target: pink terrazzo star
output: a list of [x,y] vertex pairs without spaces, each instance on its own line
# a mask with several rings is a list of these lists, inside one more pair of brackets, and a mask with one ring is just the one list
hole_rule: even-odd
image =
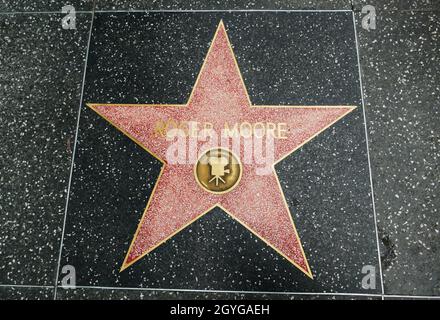
[[[154,188],[144,213],[122,266],[121,272],[216,206],[221,208],[312,279],[312,275],[273,165],[294,151],[353,110],[353,106],[252,106],[239,70],[223,23],[220,22],[200,73],[187,104],[183,105],[163,105],[87,104],[91,108],[149,152],[163,162],[161,174]],[[262,175],[256,174],[255,165],[243,163],[241,180],[232,191],[222,194],[214,194],[202,189],[195,180],[194,171],[194,163],[180,164],[166,163],[166,152],[171,142],[163,137],[158,137],[155,127],[156,122],[171,119],[178,121],[194,121],[213,124],[213,130],[218,132],[223,128],[225,122],[232,123],[277,123],[282,122],[287,124],[287,138],[274,140],[274,160],[270,174]]]

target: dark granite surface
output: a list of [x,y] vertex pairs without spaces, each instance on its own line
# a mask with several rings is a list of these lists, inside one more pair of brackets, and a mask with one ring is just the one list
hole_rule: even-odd
[[97,300],[185,300],[270,300],[274,299],[279,300],[376,300],[382,298],[378,296],[337,295],[325,294],[267,294],[212,292],[195,292],[175,291],[145,290],[128,290],[120,289],[116,290],[108,289],[78,288],[74,290],[69,289],[65,290],[61,289],[59,291],[58,298],[64,300],[89,300],[87,299]]
[[351,0],[297,0],[293,1],[289,0],[258,0],[254,1],[232,0],[199,0],[195,1],[175,0],[124,0],[96,0],[96,10],[250,10],[284,10],[288,9],[292,10],[317,9],[323,10],[346,9],[351,9]]
[[1,187],[0,198],[0,250],[1,254],[0,273],[0,284],[53,285],[58,256],[74,137],[91,15],[87,14],[78,14],[77,30],[62,30],[60,21],[62,14],[19,15],[0,15],[1,40],[0,45],[0,182]]
[[[76,30],[61,30],[61,14],[9,14],[13,12],[60,12],[61,6],[56,1],[2,1],[0,5],[0,119],[1,123],[0,170],[0,226],[0,298],[5,299],[45,299],[53,297],[53,288],[15,287],[9,285],[54,285],[76,123],[91,14],[78,14]],[[384,280],[385,294],[395,295],[384,299],[401,299],[402,295],[423,296],[440,296],[439,207],[439,97],[439,1],[369,1],[353,0],[359,43],[370,151]],[[342,123],[278,165],[277,170],[313,268],[320,274],[318,285],[301,287],[306,291],[332,290],[336,292],[353,292],[360,281],[352,273],[363,263],[374,259],[374,255],[362,255],[373,250],[375,239],[367,188],[368,168],[361,139],[362,115],[354,113]],[[86,174],[111,165],[113,169],[91,181],[92,189],[99,191],[81,199],[94,208],[104,198],[115,213],[109,219],[107,210],[94,210],[93,221],[102,221],[91,229],[86,216],[68,214],[64,257],[74,257],[80,283],[93,286],[103,284],[139,286],[138,273],[134,272],[123,281],[105,269],[116,263],[125,250],[159,167],[150,156],[86,111],[82,115],[94,128],[79,148],[79,162],[85,148],[96,152],[94,163],[81,169]],[[353,79],[358,66],[351,55],[345,55],[355,46],[347,30],[333,36],[339,47],[328,48],[333,38],[325,33],[314,37],[312,33],[326,25],[330,35],[334,27],[346,25],[331,15],[321,15],[298,43],[295,32],[284,37],[312,55],[299,56],[275,31],[265,41],[263,29],[255,37],[250,30],[239,29],[238,17],[230,27],[234,48],[254,103],[294,100],[299,103],[330,101],[337,102],[346,97],[358,105],[358,83]],[[185,101],[210,39],[210,21],[206,20],[203,28],[190,29],[179,40],[188,47],[172,46],[172,31],[166,25],[145,39],[137,38],[136,32],[115,42],[121,52],[108,47],[96,48],[97,52],[111,57],[88,63],[107,67],[88,75],[110,79],[104,90],[99,91],[99,82],[87,82],[89,98],[99,98],[119,102]],[[190,234],[182,234],[151,256],[155,266],[144,271],[153,274],[164,268],[189,266],[184,256],[196,253],[203,257],[196,263],[202,268],[227,263],[232,279],[241,279],[250,269],[261,273],[283,262],[219,209],[192,226]],[[257,1],[251,4],[235,1],[217,3],[213,1],[187,4],[163,1],[119,1],[97,0],[97,10],[259,9],[351,9],[351,1]],[[225,294],[95,289],[59,290],[58,297],[62,299],[193,298],[273,298],[273,295]],[[361,28],[361,9],[364,4],[373,4],[378,12],[377,29],[368,31]],[[171,65],[158,68],[164,48],[170,54],[169,61],[186,60],[186,64],[173,69],[186,73],[185,77],[172,73],[174,83],[164,84]],[[214,260],[216,256],[232,254],[217,240],[225,232],[240,248],[241,259]],[[257,287],[288,291],[298,288],[300,283],[285,285],[284,278],[264,277]],[[196,277],[194,270],[172,282],[208,289],[211,278]],[[117,30],[118,22],[110,18],[104,23],[103,17],[97,26],[110,28],[100,35],[103,42],[110,41],[112,32],[121,35],[125,30]],[[271,40],[282,49],[280,54],[249,49],[248,45],[257,42],[272,44]],[[320,71],[332,80],[328,84],[323,77],[314,77],[322,91],[315,91],[299,66],[313,74]],[[144,58],[150,61],[144,67],[162,71],[151,78],[133,68],[132,63],[141,64]],[[130,55],[129,44],[138,39],[153,51]],[[117,75],[127,77],[134,72],[141,81],[126,87]],[[92,10],[92,1],[72,1],[77,11]],[[111,64],[124,49],[130,58],[127,62]],[[228,288],[254,288],[255,284],[231,282]],[[346,219],[329,214],[336,207],[347,213]],[[338,263],[342,266],[341,273],[326,274],[323,270],[333,270]],[[289,295],[286,297],[311,299],[322,295]],[[341,254],[325,260],[324,250]],[[210,268],[218,271],[212,276],[221,279],[225,269]],[[115,184],[114,177],[123,175],[129,178]],[[322,44],[322,52],[311,47],[314,42]],[[73,199],[84,191],[77,188],[71,195]],[[120,221],[109,228],[103,221]],[[254,27],[264,28],[264,17]],[[80,248],[72,250],[71,243],[80,243]],[[137,166],[125,166],[127,158]],[[276,86],[269,86],[279,78],[283,80]],[[265,75],[259,77],[255,63]],[[339,295],[334,297],[348,299],[354,296]],[[279,59],[284,55],[301,59]],[[254,260],[265,256],[264,264]],[[264,63],[267,54],[273,63]],[[311,154],[321,160],[311,162]],[[293,180],[291,171],[300,172]],[[153,282],[141,276],[143,283]],[[99,189],[103,183],[112,187]],[[98,265],[105,272],[95,272]],[[334,157],[345,162],[334,163]],[[109,249],[96,251],[97,246]],[[130,211],[130,223],[125,217]],[[292,96],[289,91],[301,93]],[[116,210],[122,205],[125,211]]]
[[47,0],[16,0],[12,1],[8,0],[0,0],[0,13],[9,12],[61,12],[64,5],[70,5],[74,7],[76,11],[91,11],[93,8],[93,0],[71,0],[67,1]]
[[[359,34],[364,93],[370,137],[370,150],[375,190],[376,205],[382,248],[382,259],[384,272],[385,292],[391,294],[440,295],[440,229],[439,212],[440,204],[439,191],[440,173],[439,169],[440,151],[440,26],[438,12],[392,12],[381,15],[378,20],[378,28],[369,32],[359,28]],[[360,15],[357,15],[359,25]]]
[[49,287],[13,287],[15,286],[1,287],[0,285],[0,300],[48,300],[53,299],[54,289]]
[[352,14],[348,12],[302,13],[267,13],[115,13],[100,13],[95,16],[85,84],[84,102],[137,103],[182,103],[187,99],[219,21],[224,20],[253,103],[273,105],[357,105],[357,110],[276,166],[277,172],[305,248],[316,280],[309,279],[218,208],[209,213],[122,273],[118,271],[160,170],[160,163],[84,105],[82,110],[61,265],[75,265],[80,286],[131,287],[263,291],[290,291],[379,293],[380,283],[372,291],[361,288],[362,268],[366,265],[374,265],[379,280],[379,266],[372,205]]

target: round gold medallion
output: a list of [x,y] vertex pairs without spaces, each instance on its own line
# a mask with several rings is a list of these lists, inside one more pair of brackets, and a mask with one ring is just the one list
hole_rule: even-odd
[[242,172],[242,168],[238,158],[229,150],[221,148],[216,148],[207,151],[200,157],[195,166],[194,171],[196,180],[202,188],[212,193],[219,194],[231,191],[239,182]]

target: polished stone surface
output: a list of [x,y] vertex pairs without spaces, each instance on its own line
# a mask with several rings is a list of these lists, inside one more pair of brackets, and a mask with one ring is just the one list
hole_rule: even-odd
[[366,290],[361,287],[362,269],[365,265],[375,266],[378,278],[378,257],[371,197],[353,23],[351,12],[325,13],[293,13],[165,13],[98,13],[94,25],[85,88],[84,102],[134,103],[185,103],[220,19],[225,23],[252,102],[256,104],[329,105],[357,105],[357,109],[279,164],[276,168],[316,280],[311,280],[221,210],[213,210],[123,272],[119,269],[160,169],[160,163],[84,105],[82,110],[61,265],[69,264],[76,267],[79,286],[131,287],[266,291],[348,292],[380,293],[380,283],[374,289]]
[[48,288],[42,287],[44,288],[30,287],[0,287],[0,300],[48,300],[53,299],[54,292],[54,288]]
[[356,11],[361,11],[363,7],[367,5],[371,5],[375,7],[377,14],[381,15],[383,14],[387,15],[387,11],[416,10],[425,11],[436,10],[440,10],[440,1],[436,0],[380,0],[352,0],[353,6]]
[[93,0],[71,0],[67,1],[41,0],[0,0],[0,12],[4,13],[5,12],[61,12],[63,6],[68,5],[72,5],[76,11],[91,11],[93,8]]
[[[370,150],[372,165],[376,205],[381,240],[382,262],[384,272],[385,292],[389,294],[440,295],[440,224],[439,220],[440,144],[439,128],[440,124],[440,27],[438,12],[385,12],[379,17],[377,30],[368,31],[359,28],[361,60],[364,84],[364,93],[370,138]],[[361,17],[357,15],[359,26]]]
[[217,292],[196,292],[174,291],[148,290],[134,290],[120,289],[116,290],[110,289],[79,288],[74,290],[68,289],[59,289],[58,299],[63,300],[117,300],[274,300],[272,299],[281,300],[380,300],[381,296],[359,296],[353,295],[309,294],[265,294]]
[[[439,160],[439,10],[440,1],[419,0],[255,1],[204,1],[196,2],[96,0],[98,10],[289,9],[350,9],[353,2],[359,39],[371,159],[385,289],[385,299],[411,299],[400,295],[416,295],[414,299],[440,295],[440,265],[438,208]],[[78,14],[76,32],[60,29],[61,14],[14,14],[10,13],[60,11],[62,7],[55,1],[4,1],[0,2],[0,134],[0,284],[54,285],[82,78],[91,14]],[[291,270],[276,254],[218,209],[152,254],[142,270],[121,278],[117,271],[159,169],[155,160],[84,109],[81,136],[88,139],[80,148],[78,170],[84,175],[105,169],[91,180],[82,195],[82,205],[91,207],[85,213],[69,211],[64,259],[74,257],[80,283],[88,285],[110,284],[116,286],[147,284],[161,285],[165,282],[187,286],[197,284],[199,288],[257,288],[293,291],[300,282],[290,283]],[[332,129],[276,167],[311,264],[322,283],[306,291],[353,291],[360,282],[351,276],[367,258],[362,252],[370,252],[375,240],[371,230],[371,214],[361,181],[369,175],[361,152],[351,162],[346,158],[361,135],[361,114],[354,114],[352,118]],[[177,46],[173,46],[173,23],[156,31],[148,39],[138,39],[138,32],[115,41],[114,46],[95,47],[97,53],[110,58],[90,62],[88,74],[107,81],[87,82],[89,98],[101,98],[108,102],[185,102],[210,40],[209,20],[203,28],[188,27],[188,35],[182,33]],[[291,101],[289,90],[301,93],[292,98],[299,103],[337,102],[345,96],[356,99],[358,86],[350,85],[357,67],[344,53],[354,47],[352,39],[342,45],[343,50],[328,49],[333,38],[324,35],[318,39],[323,43],[321,56],[302,57],[292,50],[273,57],[269,50],[249,50],[247,41],[235,41],[233,45],[254,103]],[[65,290],[58,287],[58,299],[210,299],[282,298],[293,299],[356,299],[364,296],[234,294],[96,289]],[[52,299],[54,288],[45,288],[0,286],[0,299]],[[375,5],[378,15],[377,30],[362,30],[360,9],[366,4]],[[315,80],[321,89],[318,95],[302,69],[310,70],[310,75],[321,71],[321,66],[337,90],[322,77]],[[322,19],[304,35],[300,48],[311,50],[306,41],[326,22]],[[97,20],[97,28],[109,28],[120,38],[119,22]],[[71,1],[77,11],[92,10],[92,0]],[[231,29],[239,40],[254,37],[249,29],[238,31],[238,22]],[[198,254],[191,263],[210,272],[199,275],[189,267],[188,254]],[[177,270],[164,280],[157,275],[171,266]],[[84,148],[95,153],[92,164],[84,160]],[[274,266],[283,272],[279,278],[260,276],[272,273]],[[356,201],[348,201],[343,191],[352,188]],[[336,206],[347,213],[342,217],[329,214]],[[102,44],[114,39],[108,31],[101,34]],[[323,252],[341,253],[341,258],[327,259]],[[101,210],[92,209],[104,199],[109,199]],[[126,52],[128,59],[113,63],[114,59],[124,59],[118,52]],[[149,47],[149,52],[136,51],[139,45]],[[294,40],[297,32],[290,32],[285,39]],[[231,282],[225,285],[220,280],[226,274]],[[127,83],[133,73],[139,83]],[[168,72],[173,66],[175,71],[169,83]],[[312,154],[319,160],[309,162],[307,154]],[[78,186],[71,197],[81,197]],[[359,169],[359,178],[347,181]],[[158,71],[151,78],[144,70]],[[261,41],[257,34],[249,43]],[[284,55],[301,59],[280,59]],[[229,263],[230,269],[216,268]],[[263,18],[256,23],[264,29]],[[292,170],[301,172],[292,179]],[[278,32],[270,35],[280,40]],[[349,31],[340,34],[339,42]],[[168,57],[160,55],[166,48]],[[122,150],[123,155],[111,151]]]
[[296,10],[313,9],[319,9],[323,10],[332,9],[351,9],[351,0],[274,0],[276,1],[266,0],[247,1],[239,0],[196,0],[198,1],[173,0],[97,0],[96,5],[96,10],[242,10],[255,9],[259,10],[264,9],[269,10],[298,9]]
[[85,54],[91,15],[87,14],[78,15],[77,30],[62,30],[60,22],[61,14],[27,15],[0,15],[1,40],[0,45],[0,155],[0,250],[1,254],[0,273],[0,284],[53,285],[59,250],[60,240],[77,114],[79,104]]

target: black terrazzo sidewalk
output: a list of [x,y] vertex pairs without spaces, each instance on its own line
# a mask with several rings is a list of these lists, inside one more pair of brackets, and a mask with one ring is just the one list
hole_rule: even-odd
[[[336,0],[332,1],[256,1],[249,5],[241,1],[195,1],[190,7],[182,1],[142,1],[82,0],[70,2],[77,11],[76,31],[61,29],[61,6],[55,1],[0,1],[0,299],[53,299],[56,287],[56,299],[211,299],[382,299],[382,287],[377,248],[380,252],[385,300],[400,297],[440,297],[440,202],[438,193],[440,178],[440,21],[439,1],[369,1],[377,10],[377,29],[368,31],[361,27],[363,1]],[[76,157],[78,164],[73,174],[65,227],[64,222],[77,124],[83,86],[85,99],[98,98],[120,102],[151,98],[155,100],[182,101],[188,96],[210,40],[209,30],[220,17],[230,24],[231,40],[254,103],[270,102],[279,103],[294,98],[299,102],[347,101],[358,106],[359,111],[277,166],[289,206],[305,215],[294,217],[317,276],[312,285],[290,273],[284,263],[218,210],[185,233],[179,234],[127,277],[120,278],[115,267],[137,224],[136,216],[125,224],[117,215],[105,216],[99,196],[89,203],[77,195],[86,190],[105,196],[108,206],[136,212],[150,193],[145,174],[155,175],[159,170],[147,154],[82,110]],[[171,85],[161,84],[174,62],[156,52],[142,68],[114,61],[109,57],[97,62],[106,49],[119,53],[121,59],[131,56],[127,44],[146,40],[135,28],[150,23],[158,27],[158,34],[173,44],[171,26],[178,27],[180,18],[191,22],[194,28],[188,31],[187,63]],[[280,38],[284,30],[292,44],[283,52],[258,54],[249,49],[251,44],[263,43],[269,34],[263,27],[269,25],[280,25]],[[84,147],[88,142],[93,149],[85,150],[123,163],[130,159],[139,164],[136,168],[115,166],[104,181],[93,175],[105,162],[89,165]],[[227,245],[218,246],[219,229],[230,232],[234,246],[239,246],[245,261],[253,261],[252,269],[221,257],[228,254]],[[77,268],[77,290],[64,290],[56,281],[59,270],[67,262]],[[358,286],[362,275],[358,269],[367,263],[378,267],[376,290],[364,290]],[[127,10],[245,10],[241,12],[170,13],[166,12],[126,14]],[[101,85],[103,76],[116,79],[118,74],[126,77],[138,72],[137,80],[127,86]],[[297,52],[292,47],[301,43],[295,37],[301,26],[310,46],[298,46],[304,56],[301,65],[297,65]],[[143,70],[162,70],[155,81],[157,89],[144,87]],[[362,107],[363,98],[367,123],[370,166],[368,162]],[[245,26],[261,29],[250,38],[240,27],[240,19]],[[342,160],[353,154],[352,163],[330,163],[329,153]],[[128,184],[115,185],[113,175],[131,176]],[[268,84],[279,79],[283,84],[275,93],[268,90]],[[356,49],[359,49],[363,97],[360,91]],[[314,12],[259,12],[277,10],[318,10]],[[92,46],[87,61],[88,43],[93,18]],[[371,196],[370,170],[373,184],[376,225]],[[161,289],[199,289],[196,293]],[[107,223],[113,223],[114,231],[102,231]],[[346,31],[332,34],[335,24]],[[266,257],[262,262],[255,262],[255,256]],[[312,75],[321,71],[321,76],[314,80]],[[231,292],[202,292],[217,289]],[[123,148],[125,154],[111,152]],[[353,29],[353,14],[358,47]],[[324,50],[312,49],[314,43]],[[197,253],[204,258],[197,262]],[[346,211],[346,216],[334,215]],[[258,293],[239,293],[244,290]]]

